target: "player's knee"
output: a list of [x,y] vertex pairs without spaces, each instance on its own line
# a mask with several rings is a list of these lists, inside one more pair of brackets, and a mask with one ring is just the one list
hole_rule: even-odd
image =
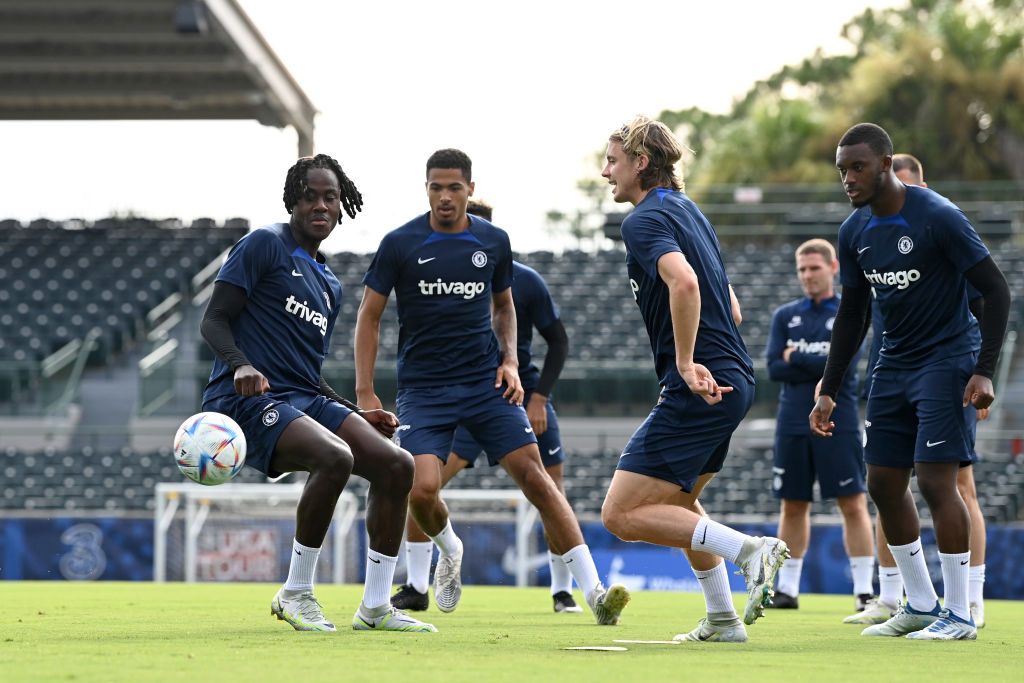
[[957,488],[961,496],[966,503],[976,502],[977,496],[975,487],[967,483],[961,482],[958,480]]
[[416,510],[426,510],[433,509],[439,502],[440,498],[438,489],[421,485],[412,485],[409,495],[409,508]]
[[387,484],[396,491],[403,493],[408,493],[412,490],[415,471],[415,463],[411,454],[402,448],[394,447],[388,457],[387,475]]
[[633,530],[633,526],[629,522],[629,515],[621,506],[606,498],[602,506],[602,522],[607,530],[621,540],[626,541],[635,541],[640,540],[637,533]]
[[868,493],[877,506],[880,501],[884,501],[890,499],[892,492],[890,486],[880,480],[876,477],[868,477],[867,484]]
[[321,477],[326,477],[338,482],[343,488],[350,476],[354,465],[354,458],[352,452],[344,442],[339,439],[334,443],[329,444],[322,452],[311,471]]

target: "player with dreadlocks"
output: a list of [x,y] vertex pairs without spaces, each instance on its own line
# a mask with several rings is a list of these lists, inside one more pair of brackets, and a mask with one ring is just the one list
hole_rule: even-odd
[[243,428],[248,446],[246,464],[273,478],[295,470],[309,473],[296,513],[296,529],[288,578],[271,602],[271,613],[301,631],[336,631],[334,624],[324,617],[312,587],[319,554],[338,499],[352,473],[369,481],[366,524],[369,539],[363,600],[351,623],[355,630],[436,631],[433,626],[414,619],[390,606],[389,595],[403,533],[414,472],[413,456],[389,440],[398,425],[397,417],[384,410],[362,410],[336,393],[321,377],[321,367],[341,305],[342,289],[318,248],[339,222],[342,206],[352,219],[362,207],[362,197],[335,159],[323,154],[300,159],[288,171],[283,197],[290,220],[253,230],[234,246],[220,270],[200,330],[217,357],[203,396],[203,410],[228,414]]

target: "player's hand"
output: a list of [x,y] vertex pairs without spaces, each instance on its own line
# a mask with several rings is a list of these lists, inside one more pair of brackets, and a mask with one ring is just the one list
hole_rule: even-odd
[[233,379],[234,387],[237,393],[243,396],[250,397],[261,395],[269,390],[270,386],[268,380],[260,372],[250,365],[244,365],[237,368],[234,373]]
[[546,409],[548,398],[535,392],[531,396],[526,405],[527,416],[535,435],[539,436],[546,432],[548,425]]
[[834,400],[829,396],[819,396],[809,416],[810,428],[815,435],[824,437],[831,436],[835,425],[830,419],[835,406]]
[[381,409],[364,410],[360,413],[363,418],[373,426],[383,435],[390,440],[393,437],[400,423],[397,417],[391,412]]
[[496,375],[495,389],[505,386],[502,396],[507,399],[512,403],[518,406],[522,406],[524,395],[524,391],[519,377],[517,365],[513,363],[503,362],[498,368]]
[[994,391],[991,379],[980,375],[972,375],[966,386],[963,398],[963,405],[965,408],[969,404],[975,408],[980,410],[989,408],[995,398]]
[[692,363],[678,366],[681,377],[693,393],[700,396],[711,406],[723,400],[723,394],[733,391],[733,387],[727,387],[719,386],[707,368],[700,364]]
[[790,359],[791,355],[795,349],[795,347],[786,347],[783,351],[782,358],[787,364],[790,363]]
[[817,401],[819,397],[823,381],[823,378],[819,379],[815,386],[813,397],[813,401]]
[[982,421],[988,419],[990,412],[990,408],[977,409],[977,420]]

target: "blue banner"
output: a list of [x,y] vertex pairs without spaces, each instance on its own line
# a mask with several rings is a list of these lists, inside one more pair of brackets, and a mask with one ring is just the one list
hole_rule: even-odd
[[[153,520],[143,519],[58,517],[50,519],[0,518],[0,580],[153,580]],[[699,591],[699,587],[682,550],[619,541],[596,522],[583,524],[583,531],[603,582],[622,582],[637,590]],[[271,540],[265,533],[220,532],[217,538],[230,540],[208,564],[218,572],[199,571],[201,579],[255,580],[252,570],[261,569],[259,580],[285,580],[293,523],[281,523]],[[462,571],[464,584],[515,585],[514,525],[510,522],[453,522],[466,548]],[[801,593],[852,594],[852,583],[840,526],[814,526],[801,578]],[[1024,599],[1024,574],[1016,570],[1024,561],[1024,528],[990,525],[987,531],[987,547],[985,597],[996,599]],[[538,524],[529,563],[532,585],[549,585],[548,553]],[[932,529],[923,529],[922,540],[931,576],[941,596],[941,571]],[[349,577],[349,581],[363,581],[366,534],[357,533]],[[740,525],[735,528],[751,535],[772,535],[776,525]],[[742,578],[733,574],[730,566],[730,586],[737,592],[745,590]],[[405,577],[404,557],[396,574],[396,584]],[[329,576],[321,567],[320,581],[327,581]]]

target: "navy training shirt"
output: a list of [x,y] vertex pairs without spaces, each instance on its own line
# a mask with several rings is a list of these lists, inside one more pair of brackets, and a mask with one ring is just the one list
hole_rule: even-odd
[[927,188],[907,185],[906,202],[897,214],[887,217],[874,217],[868,205],[856,210],[844,222],[839,231],[840,280],[844,286],[859,287],[870,285],[882,319],[883,338],[878,358],[878,366],[905,369],[916,368],[941,359],[976,351],[981,347],[978,323],[968,308],[966,280],[962,274],[990,254],[964,213],[947,199]]
[[491,324],[491,295],[509,289],[513,280],[512,254],[507,233],[484,219],[471,215],[469,229],[456,233],[434,232],[429,223],[429,214],[423,214],[384,236],[362,282],[385,297],[395,290],[399,325],[397,375],[399,388],[445,386],[494,378],[500,359],[500,349]]
[[[781,305],[773,314],[765,356],[771,380],[781,383],[776,432],[789,435],[810,435],[808,416],[815,405],[814,392],[817,383],[822,377],[830,347],[832,326],[839,306],[839,296],[833,296],[816,304],[808,297]],[[854,357],[836,396],[836,406],[832,418],[836,425],[836,432],[859,431],[856,366],[860,355],[859,350]],[[788,364],[783,358],[785,348],[793,348]]]
[[543,278],[533,269],[514,260],[513,264],[514,280],[511,287],[517,318],[517,349],[520,378],[525,392],[532,392],[539,382],[540,370],[533,361],[532,351],[533,329],[542,330],[555,323],[559,318],[559,311]]
[[[278,223],[253,230],[235,244],[221,268],[216,279],[245,289],[247,301],[241,312],[230,324],[238,348],[267,379],[273,392],[318,393],[323,359],[328,353],[331,336],[340,307],[343,292],[339,281],[326,265],[313,259],[293,238],[288,224]],[[203,401],[235,394],[232,371],[219,357],[215,361]]]
[[623,221],[621,231],[626,250],[627,269],[631,287],[648,331],[660,385],[667,387],[685,386],[677,370],[668,288],[658,273],[658,259],[669,252],[681,252],[697,275],[701,301],[700,317],[694,350],[694,362],[704,365],[711,372],[722,369],[740,369],[753,382],[752,363],[733,318],[729,285],[714,229],[695,203],[682,192],[654,187]]

